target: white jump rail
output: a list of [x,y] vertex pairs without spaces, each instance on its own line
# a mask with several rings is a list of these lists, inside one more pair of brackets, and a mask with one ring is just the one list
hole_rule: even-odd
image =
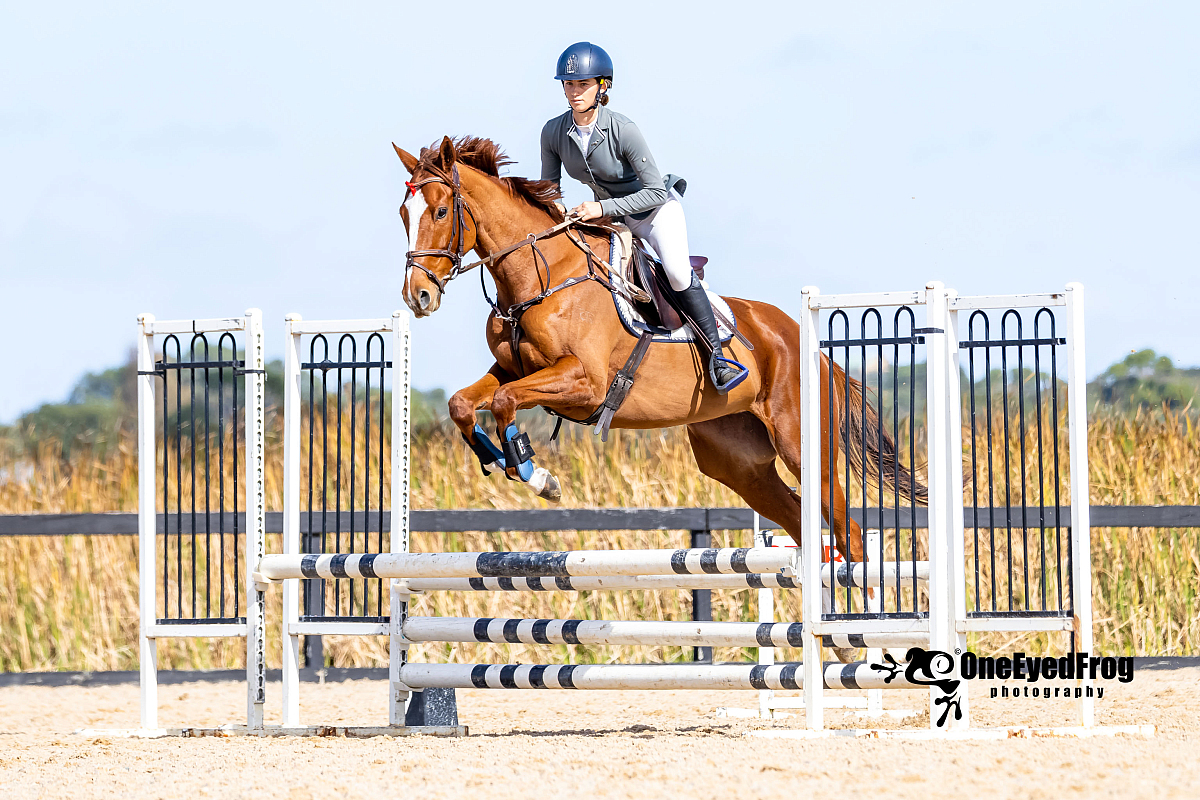
[[[447,664],[409,663],[401,672],[402,678],[411,688],[502,689],[661,690],[749,690],[762,689],[791,690],[804,689],[805,671],[795,664],[759,665],[731,664],[714,665],[686,664],[554,665],[527,665]],[[817,672],[824,686],[831,689],[922,688],[904,680],[903,665],[897,674],[880,671],[865,661],[849,664],[826,664]]]
[[674,646],[767,647],[800,645],[801,623],[710,622],[704,621],[641,621],[557,619],[419,617],[408,617],[402,627],[405,637],[414,642],[457,642],[657,646]]
[[[778,573],[748,573],[724,575],[653,575],[544,578],[540,577],[434,578],[407,579],[406,586],[413,593],[432,591],[493,591],[497,592],[546,591],[601,591],[691,589],[800,589],[799,579]],[[853,588],[895,584],[895,562],[884,562],[881,567],[873,562],[868,564],[856,563],[852,565],[838,564],[836,571],[837,586]],[[915,581],[928,580],[929,561],[917,561]],[[911,562],[901,562],[900,583],[907,584],[914,580],[912,572],[904,573],[905,569],[911,569]],[[826,564],[822,571],[823,586],[829,586],[835,572]]]
[[754,588],[798,589],[799,580],[776,572],[716,575],[638,575],[634,576],[558,577],[417,578],[405,580],[404,584],[411,593],[439,591],[492,592],[552,592],[655,590],[674,590],[702,589],[714,590]]
[[751,548],[704,549],[534,552],[391,553],[375,554],[271,555],[263,557],[258,573],[261,579],[272,581],[305,578],[395,578],[548,577],[589,577],[681,574],[686,575],[777,572],[785,576],[792,575],[793,554],[782,550]]

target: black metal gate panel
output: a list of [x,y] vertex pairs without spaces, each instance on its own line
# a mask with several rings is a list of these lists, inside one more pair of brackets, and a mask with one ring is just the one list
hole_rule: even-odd
[[1063,514],[1069,495],[1066,455],[1068,428],[1065,373],[1065,344],[1055,307],[974,309],[961,324],[960,363],[964,411],[964,475],[971,504],[964,519],[969,564],[968,615],[974,617],[1008,617],[1071,616],[1073,607],[1070,520]]

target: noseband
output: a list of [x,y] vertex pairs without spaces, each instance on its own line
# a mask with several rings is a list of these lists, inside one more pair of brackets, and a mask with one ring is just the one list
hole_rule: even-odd
[[[452,166],[450,177],[435,174],[417,182],[405,182],[410,194],[414,195],[424,184],[439,183],[446,185],[451,191],[453,196],[451,224],[452,228],[451,237],[446,248],[410,251],[406,252],[406,272],[415,267],[423,271],[438,288],[440,293],[444,294],[446,285],[456,277],[474,267],[476,263],[464,268],[462,263],[465,252],[465,234],[468,229],[465,223],[465,216],[470,216],[472,224],[477,231],[478,227],[473,213],[464,200],[457,164]],[[437,257],[449,259],[453,267],[444,279],[439,278],[434,272],[416,260],[422,257]],[[419,224],[414,220],[409,224]]]

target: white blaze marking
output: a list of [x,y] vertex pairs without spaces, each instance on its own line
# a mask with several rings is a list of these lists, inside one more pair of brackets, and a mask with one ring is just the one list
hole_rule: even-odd
[[[403,204],[408,213],[408,231],[409,239],[408,248],[410,252],[418,250],[418,240],[420,224],[427,207],[427,203],[421,190],[419,189]],[[406,268],[405,283],[405,292],[411,305],[415,301],[411,294],[411,286],[410,282],[411,268]]]

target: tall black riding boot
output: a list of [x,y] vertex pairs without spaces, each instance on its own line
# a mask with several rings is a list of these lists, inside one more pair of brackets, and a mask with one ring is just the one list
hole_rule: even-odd
[[724,358],[718,328],[710,301],[697,276],[693,273],[689,287],[675,293],[683,310],[699,327],[705,340],[704,344],[710,352],[709,369],[710,380],[718,393],[723,394],[743,380],[747,372]]

